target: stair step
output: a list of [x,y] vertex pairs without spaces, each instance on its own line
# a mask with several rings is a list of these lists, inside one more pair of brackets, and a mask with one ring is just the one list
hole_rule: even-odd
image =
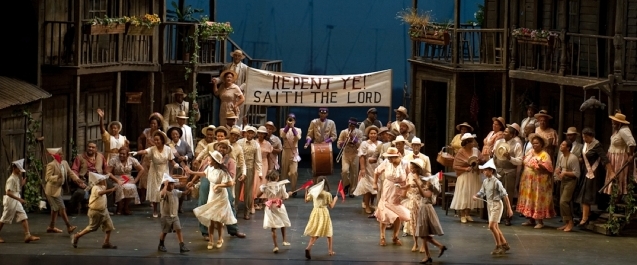
[[[600,215],[599,218],[603,218],[607,220],[610,218],[610,214],[608,213],[604,213]],[[617,218],[625,218],[625,215],[623,214],[614,213],[613,216]]]

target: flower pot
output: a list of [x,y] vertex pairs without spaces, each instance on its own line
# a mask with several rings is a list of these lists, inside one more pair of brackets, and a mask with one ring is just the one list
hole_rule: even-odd
[[156,26],[152,26],[150,27],[141,25],[137,25],[127,24],[126,27],[126,34],[129,35],[145,35],[149,36],[150,35],[154,35],[155,30]]
[[186,52],[187,53],[183,53],[183,57],[182,58],[185,63],[190,62],[190,53]]
[[126,103],[133,104],[141,104],[141,97],[143,93],[144,92],[126,92]]
[[549,36],[546,38],[533,38],[529,36],[516,36],[517,42],[519,44],[528,43],[526,44],[537,45],[548,46],[548,48],[552,48],[554,45],[556,39],[555,36]]
[[118,34],[125,33],[126,29],[126,25],[124,24],[114,24],[110,25],[84,25],[83,32],[88,35],[97,35]]
[[448,33],[444,33],[436,35],[432,32],[425,32],[425,34],[423,35],[415,36],[411,36],[410,38],[415,41],[420,41],[436,45],[449,45],[450,41],[450,34]]

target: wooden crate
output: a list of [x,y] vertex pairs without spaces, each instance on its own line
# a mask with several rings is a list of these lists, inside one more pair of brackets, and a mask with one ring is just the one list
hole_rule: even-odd
[[85,25],[83,30],[84,34],[91,35],[97,35],[118,34],[125,33],[126,29],[126,25],[124,24],[114,24],[112,25]]

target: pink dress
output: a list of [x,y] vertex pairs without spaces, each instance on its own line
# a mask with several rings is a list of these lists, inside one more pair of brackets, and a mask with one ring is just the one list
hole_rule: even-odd
[[[256,195],[261,191],[261,186],[267,184],[267,179],[266,177],[271,168],[271,155],[273,148],[271,144],[266,140],[260,142],[257,139],[257,143],[259,143],[261,152],[262,160],[262,170],[263,174],[262,178],[259,178],[258,173],[259,172],[255,172],[253,190],[253,195],[256,199]],[[260,198],[266,198],[264,193]]]
[[407,173],[408,163],[402,160],[398,166],[394,166],[389,160],[385,160],[376,168],[375,173],[384,174],[384,179],[382,183],[382,192],[381,197],[378,202],[377,208],[374,214],[380,223],[391,224],[398,219],[402,221],[410,221],[410,212],[406,207],[401,204],[402,199],[403,187],[406,187]]

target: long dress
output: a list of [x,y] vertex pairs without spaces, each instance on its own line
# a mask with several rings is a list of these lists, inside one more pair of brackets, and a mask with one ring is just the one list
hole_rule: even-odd
[[402,188],[396,186],[396,184],[402,187],[406,184],[407,175],[406,171],[407,167],[407,162],[403,161],[395,167],[389,160],[385,160],[376,168],[375,172],[384,175],[382,193],[378,203],[377,208],[374,214],[378,222],[386,224],[393,224],[398,218],[401,221],[410,221],[410,213],[408,209],[401,204]]
[[291,225],[287,212],[285,205],[284,206],[283,201],[289,197],[284,184],[277,184],[277,182],[269,182],[271,183],[264,184],[260,186],[260,191],[263,192],[264,197],[267,199],[266,206],[264,211],[264,215],[263,228],[266,229],[275,228],[290,227]]
[[310,215],[309,220],[304,231],[304,236],[317,237],[332,237],[333,231],[332,223],[329,211],[327,208],[332,202],[332,196],[329,192],[323,191],[316,197],[314,201],[310,195],[310,200],[313,200],[313,209]]
[[[524,169],[521,177],[520,184],[517,211],[530,218],[537,219],[544,219],[556,216],[555,209],[553,205],[553,179],[552,175],[553,169],[551,158],[545,150],[538,153],[532,150],[524,157]],[[542,164],[549,172],[539,171],[539,164]]]
[[[483,201],[476,201],[472,199],[472,196],[479,192],[482,185],[480,176],[477,166],[475,169],[468,172],[460,171],[456,171],[457,179],[453,197],[450,205],[450,209],[458,210],[471,209],[480,209],[484,207]],[[482,155],[477,148],[473,148],[471,152],[468,152],[463,148],[456,153],[453,166],[465,168],[470,166],[468,160],[471,156],[475,156],[482,160]]]
[[235,112],[235,107],[239,97],[243,95],[241,91],[240,87],[233,83],[230,87],[226,88],[223,87],[219,88],[219,97],[221,102],[220,106],[219,117],[219,124],[225,124],[226,118],[226,112],[234,112],[237,117],[241,117],[239,111]]
[[[585,163],[584,164],[580,178],[582,182],[575,201],[581,203],[590,205],[597,204],[597,194],[599,189],[604,185],[602,181],[605,175],[605,165],[609,163],[609,160],[606,154],[606,152],[598,141],[593,141],[592,146],[586,143],[584,148],[582,151],[584,158],[582,159],[587,159],[591,168],[592,174],[589,174],[589,170]],[[597,163],[595,168],[596,161]]]
[[[618,172],[619,173],[616,178],[616,182],[619,193],[619,195],[627,194],[627,179],[629,172],[632,174],[632,165],[630,164],[620,173],[619,171],[624,164],[629,161],[630,153],[630,147],[636,145],[635,140],[628,126],[623,125],[618,131],[614,132],[610,139],[610,145],[607,154],[614,172]],[[609,185],[603,192],[607,194],[612,194],[612,185]],[[613,176],[607,173],[605,183],[609,182]]]
[[[418,182],[416,182],[416,178],[424,178],[420,176],[410,173],[407,181],[408,189],[406,195],[406,205],[410,210],[410,218],[411,232],[417,237],[422,237],[432,235],[444,235],[443,231],[437,215],[433,207],[434,199],[439,192],[439,185],[433,184],[432,197],[426,198],[422,196],[418,188]],[[426,186],[423,179],[421,188],[427,190]],[[432,178],[428,178],[432,181],[438,180],[435,176]]]
[[159,151],[156,146],[145,149],[149,153],[145,156],[149,156],[150,162],[149,171],[147,181],[147,187],[146,200],[153,202],[160,202],[160,188],[164,173],[169,174],[168,165],[170,160],[174,159],[174,157],[169,146],[164,146],[162,152]]
[[[141,160],[141,164],[145,170],[144,174],[139,175],[138,187],[141,189],[147,189],[147,178],[149,173],[150,165],[150,155],[143,155]],[[142,134],[138,139],[141,143],[137,143],[141,145],[140,151],[141,150],[154,146],[153,137],[151,133],[151,128],[145,128]]]
[[358,183],[355,190],[354,189],[353,195],[358,196],[366,194],[366,193],[377,194],[377,191],[373,189],[374,172],[377,166],[378,166],[378,162],[374,163],[370,163],[369,160],[374,154],[378,145],[383,144],[379,141],[373,142],[369,140],[362,142],[358,150],[358,157],[364,157],[366,173],[365,176],[359,176]]
[[134,183],[130,183],[133,181],[132,174],[132,168],[140,166],[139,162],[133,157],[128,157],[125,165],[120,161],[119,157],[114,157],[108,161],[108,166],[112,168],[112,173],[118,180],[125,181],[122,176],[127,176],[130,180],[126,183],[120,186],[116,186],[115,201],[119,202],[121,200],[126,198],[133,199],[135,204],[140,204],[140,199],[138,194],[136,185]]
[[219,222],[223,224],[235,224],[237,221],[233,213],[231,204],[228,198],[228,193],[227,188],[219,188],[215,191],[213,189],[216,184],[221,184],[226,183],[232,180],[230,174],[223,170],[212,167],[208,167],[205,171],[208,180],[210,184],[210,191],[209,191],[207,203],[194,209],[193,210],[194,214],[202,225],[208,227],[212,221]]
[[496,141],[503,138],[504,136],[503,131],[497,131],[499,132],[491,131],[483,141],[484,145],[482,149],[482,155],[486,157],[491,156]]
[[[262,170],[263,174],[260,179],[257,172],[255,172],[253,188],[253,197],[255,198],[261,189],[261,185],[266,184],[267,180],[266,176],[272,168],[269,166],[273,166],[272,161],[270,157],[272,152],[272,145],[266,140],[259,142],[257,139],[257,143],[259,143],[261,152],[262,160]],[[265,198],[265,193],[262,197]]]

